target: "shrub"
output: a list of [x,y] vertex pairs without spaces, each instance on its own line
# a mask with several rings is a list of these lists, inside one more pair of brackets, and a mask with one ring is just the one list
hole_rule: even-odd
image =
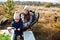
[[58,18],[56,24],[56,28],[60,29],[60,18]]
[[13,0],[7,0],[6,2],[2,4],[2,10],[4,15],[8,14],[8,17],[12,16],[14,12],[13,11],[15,7],[14,8],[14,4]]
[[0,34],[0,40],[10,40],[10,35],[6,34]]
[[51,3],[45,3],[44,6],[48,8],[51,7]]

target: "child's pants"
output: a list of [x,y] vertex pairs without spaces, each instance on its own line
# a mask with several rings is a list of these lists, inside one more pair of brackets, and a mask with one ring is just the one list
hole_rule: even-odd
[[20,36],[20,39],[24,38],[22,36],[23,32],[21,31],[19,32],[15,32],[14,36],[14,40],[17,40],[17,36]]
[[17,40],[17,36],[20,36],[20,39],[24,38],[21,36],[23,35],[19,35],[15,34],[14,36],[14,40]]

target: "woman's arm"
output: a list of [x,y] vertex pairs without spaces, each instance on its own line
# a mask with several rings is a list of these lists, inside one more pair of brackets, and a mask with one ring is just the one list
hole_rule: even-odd
[[26,23],[29,25],[30,25],[32,21],[32,16],[31,14],[29,22]]

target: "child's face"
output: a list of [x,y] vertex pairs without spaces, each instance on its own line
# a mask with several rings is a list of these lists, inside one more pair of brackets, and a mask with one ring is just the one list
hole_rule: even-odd
[[19,20],[20,19],[15,19],[15,23],[16,21],[18,24]]

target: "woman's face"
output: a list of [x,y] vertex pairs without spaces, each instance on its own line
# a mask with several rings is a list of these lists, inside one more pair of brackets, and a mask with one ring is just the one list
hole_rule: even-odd
[[28,10],[24,10],[24,14],[28,14]]

